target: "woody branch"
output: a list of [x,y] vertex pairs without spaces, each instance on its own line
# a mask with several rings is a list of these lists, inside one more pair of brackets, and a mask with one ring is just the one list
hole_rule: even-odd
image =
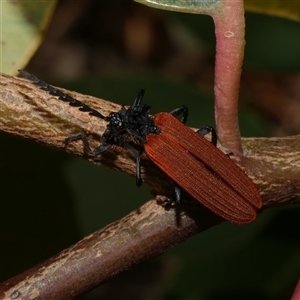
[[[11,279],[0,285],[0,296],[4,299],[10,299],[19,293],[18,299],[27,299],[38,291],[42,299],[71,299],[89,290],[121,272],[142,261],[161,254],[186,239],[219,223],[221,219],[191,200],[187,206],[180,210],[172,209],[167,210],[162,204],[172,184],[166,176],[144,157],[143,178],[146,184],[150,185],[160,197],[151,200],[132,213],[87,237],[45,262]],[[135,171],[135,163],[128,151],[118,147],[111,149],[115,155],[111,156],[85,157],[81,143],[72,143],[66,148],[63,142],[66,137],[84,130],[92,134],[91,146],[99,145],[99,137],[104,131],[106,124],[101,120],[94,118],[63,102],[39,89],[27,80],[2,74],[0,90],[0,129],[16,136],[33,140],[50,147],[56,148],[85,158],[97,164],[107,166],[134,175]],[[300,202],[300,157],[299,152],[300,136],[282,138],[253,138],[243,139],[243,146],[246,150],[244,158],[237,162],[253,180],[261,192],[265,208],[272,206]],[[69,91],[65,92],[105,114],[119,109],[118,105],[92,97]]]

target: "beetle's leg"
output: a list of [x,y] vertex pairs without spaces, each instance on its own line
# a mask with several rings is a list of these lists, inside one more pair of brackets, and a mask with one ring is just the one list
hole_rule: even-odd
[[81,133],[77,135],[73,135],[66,138],[65,138],[64,142],[66,146],[67,145],[71,142],[73,141],[82,140],[82,141],[84,145],[84,149],[85,153],[92,155],[92,151],[89,145],[89,143],[87,139],[87,136],[83,133]]
[[111,147],[113,145],[110,143],[102,143],[101,145],[95,148],[92,152],[92,154],[96,156],[102,153]]
[[143,182],[141,176],[141,169],[140,154],[137,150],[128,145],[126,145],[127,149],[128,147],[132,153],[132,154],[136,160],[136,183],[137,187],[139,187],[141,186]]
[[182,195],[181,188],[179,186],[175,185],[174,190],[174,201],[176,205],[180,205],[181,203],[181,193]]
[[80,134],[68,137],[64,140],[64,142],[66,145],[70,142],[73,141],[82,140],[82,141],[84,145],[84,152],[90,155],[98,155],[100,154],[109,148],[112,144],[108,143],[103,143],[99,146],[93,150],[91,150],[87,137],[84,133],[82,133]]
[[141,175],[141,170],[140,153],[138,151],[130,146],[127,146],[130,150],[132,153],[132,154],[136,160],[136,183],[137,187],[140,187],[142,184],[143,183]]
[[189,112],[187,107],[185,106],[181,106],[181,107],[174,109],[171,111],[170,110],[170,114],[176,117],[181,114],[183,115],[181,121],[181,122],[185,124],[187,120]]
[[167,203],[167,205],[172,205],[170,204],[175,203],[176,206],[179,206],[181,203],[181,196],[182,192],[180,187],[176,184],[175,185],[172,198],[169,198],[169,199]]
[[134,148],[130,145],[126,139],[123,138],[125,137],[120,136],[120,143],[123,144],[124,148],[126,148],[130,150],[132,154],[136,161],[136,183],[137,187],[139,187],[141,186],[143,182],[141,176],[141,165],[140,158],[141,154]]
[[213,127],[206,125],[204,126],[197,131],[197,133],[201,135],[201,136],[205,136],[207,134],[211,133],[211,142],[215,147],[217,144],[217,135],[215,129]]

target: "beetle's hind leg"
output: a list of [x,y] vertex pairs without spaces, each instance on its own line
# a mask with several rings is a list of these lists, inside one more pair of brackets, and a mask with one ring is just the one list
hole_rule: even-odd
[[93,155],[95,156],[100,154],[109,148],[112,144],[108,143],[102,143],[100,146],[96,147],[93,151],[90,147],[89,141],[88,140],[86,134],[82,133],[80,133],[80,134],[67,137],[64,141],[65,145],[67,145],[71,142],[73,141],[82,140],[84,147],[84,152],[89,155]]
[[206,126],[201,127],[197,132],[199,135],[204,136],[210,133],[211,133],[211,142],[215,147],[217,144],[217,136],[216,132],[214,128],[208,125],[204,125]]
[[187,107],[183,105],[183,106],[176,108],[169,112],[169,113],[175,117],[176,117],[181,114],[182,114],[181,122],[184,124],[186,123],[188,117],[189,111]]

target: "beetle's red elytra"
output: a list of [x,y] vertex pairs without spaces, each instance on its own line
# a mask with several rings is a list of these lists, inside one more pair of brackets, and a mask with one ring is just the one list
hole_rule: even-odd
[[256,218],[257,210],[262,207],[262,201],[258,190],[250,178],[226,155],[203,137],[186,126],[169,113],[160,113],[155,115],[154,120],[155,125],[161,129],[160,134],[148,134],[144,146],[147,156],[185,191],[202,204],[225,219],[235,223],[242,224],[251,222]]

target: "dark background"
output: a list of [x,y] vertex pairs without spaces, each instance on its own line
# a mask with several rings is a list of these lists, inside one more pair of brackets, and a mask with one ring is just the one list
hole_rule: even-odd
[[[213,84],[215,44],[213,23],[210,17],[154,10],[131,1],[67,1],[59,2],[43,43],[30,62],[26,69],[49,83],[130,106],[140,88],[146,88],[145,102],[152,106],[152,114],[163,110],[168,111],[183,104],[190,108],[189,126],[200,127],[205,124],[214,125],[213,112]],[[97,167],[83,160],[1,133],[0,161],[1,165],[0,255],[1,259],[0,279],[5,280],[48,258],[76,242],[88,234],[120,218],[141,205],[151,197],[148,187],[135,188],[135,179],[103,167]],[[245,226],[234,225],[225,222],[187,241],[165,254],[124,273],[80,299],[289,299],[299,277],[300,263],[299,226],[300,206],[293,206],[269,209],[261,213],[256,222]],[[246,51],[241,87],[240,122],[242,136],[275,136],[299,133],[300,67],[300,24],[280,18],[246,13]]]

